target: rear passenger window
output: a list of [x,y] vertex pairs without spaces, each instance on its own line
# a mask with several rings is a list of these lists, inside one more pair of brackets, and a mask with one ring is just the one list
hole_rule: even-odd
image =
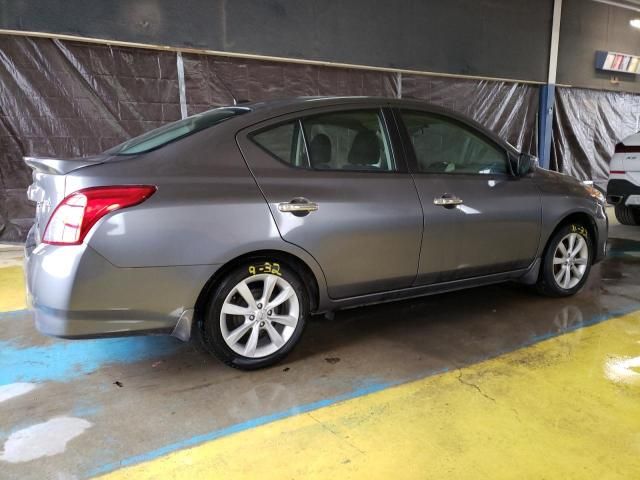
[[303,137],[300,126],[300,122],[296,120],[292,122],[284,124],[264,130],[252,136],[253,141],[264,150],[277,159],[292,166],[299,167],[309,167],[309,163]]
[[290,166],[320,170],[369,171],[374,172],[392,171],[397,170],[380,110],[367,110],[330,113],[308,117],[271,127],[251,135],[252,140],[270,155]]
[[356,171],[395,171],[395,165],[380,110],[354,111],[330,113],[301,119],[308,144],[308,149],[311,166],[315,169],[347,170]]

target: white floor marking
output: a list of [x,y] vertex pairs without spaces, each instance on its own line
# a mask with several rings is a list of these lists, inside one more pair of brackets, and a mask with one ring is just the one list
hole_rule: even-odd
[[56,417],[45,422],[31,426],[13,433],[4,444],[4,450],[0,452],[0,460],[12,463],[26,462],[39,458],[59,454],[65,451],[67,443],[81,434],[92,425],[89,421],[80,418],[68,417]]
[[23,395],[35,389],[37,385],[33,383],[11,383],[13,384],[0,385],[0,403],[1,403],[10,399],[18,396]]

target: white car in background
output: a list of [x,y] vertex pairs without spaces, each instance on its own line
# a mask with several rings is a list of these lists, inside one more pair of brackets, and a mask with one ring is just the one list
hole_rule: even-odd
[[607,201],[615,207],[615,215],[619,222],[625,225],[640,225],[640,132],[626,138],[615,146],[615,151],[610,164],[610,175],[607,187]]

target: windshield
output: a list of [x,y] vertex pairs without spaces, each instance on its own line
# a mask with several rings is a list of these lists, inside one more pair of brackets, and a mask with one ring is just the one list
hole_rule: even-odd
[[153,150],[197,132],[208,128],[230,118],[250,111],[250,109],[245,107],[224,107],[207,111],[161,127],[134,138],[108,150],[105,153],[119,155],[130,155],[144,153]]

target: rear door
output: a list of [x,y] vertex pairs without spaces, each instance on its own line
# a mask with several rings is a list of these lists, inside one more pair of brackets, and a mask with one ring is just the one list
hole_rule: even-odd
[[311,113],[284,116],[238,133],[238,143],[247,162],[265,196],[282,238],[305,249],[319,262],[326,277],[330,298],[342,298],[407,287],[415,281],[422,231],[422,212],[415,186],[399,152],[394,151],[387,123],[388,117],[381,108],[343,107],[317,110]]
[[396,117],[399,121],[408,154],[410,169],[413,173],[424,213],[424,230],[417,282],[423,284],[469,278],[525,268],[534,260],[539,244],[541,224],[541,202],[538,189],[531,178],[512,176],[509,161],[509,151],[476,129],[453,118],[424,111],[397,110]]

